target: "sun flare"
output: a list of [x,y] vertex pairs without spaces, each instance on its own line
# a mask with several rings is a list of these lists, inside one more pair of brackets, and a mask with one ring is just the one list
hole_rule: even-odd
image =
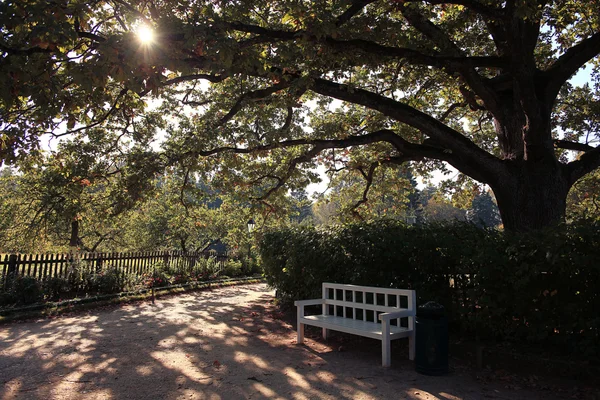
[[149,44],[153,42],[155,37],[154,31],[149,27],[145,25],[141,25],[137,30],[136,32],[139,39],[142,44]]

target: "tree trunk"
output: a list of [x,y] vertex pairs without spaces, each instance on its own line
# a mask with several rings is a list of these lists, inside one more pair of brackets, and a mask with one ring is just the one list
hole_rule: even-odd
[[75,219],[74,218],[71,222],[71,233],[69,245],[71,247],[78,247],[79,243],[79,220]]
[[507,162],[508,173],[496,182],[490,185],[496,197],[502,220],[505,229],[511,231],[530,231],[547,227],[563,222],[565,217],[567,195],[571,185],[565,170],[558,162],[552,163],[521,161],[517,162]]

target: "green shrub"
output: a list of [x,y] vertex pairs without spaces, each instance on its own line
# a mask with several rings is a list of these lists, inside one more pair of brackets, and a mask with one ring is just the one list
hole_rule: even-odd
[[193,280],[191,272],[192,272],[188,264],[185,260],[180,259],[172,261],[169,265],[168,268],[164,268],[164,273],[170,277],[170,282],[173,284],[184,284],[189,282]]
[[263,270],[260,262],[260,258],[252,257],[246,257],[241,259],[242,265],[242,275],[247,276],[252,276],[262,274]]
[[28,305],[37,303],[43,301],[43,294],[42,287],[38,280],[33,277],[18,275],[12,279],[8,292],[11,300],[18,305]]
[[131,274],[125,274],[122,270],[115,266],[110,266],[97,273],[92,273],[87,276],[87,288],[89,292],[103,294],[110,294],[128,291],[135,289],[135,285],[137,280],[135,276]]
[[242,269],[242,263],[240,260],[228,259],[223,268],[221,275],[228,277],[238,277],[244,275],[244,273]]
[[148,273],[144,275],[144,285],[148,288],[170,286],[172,277],[168,272],[168,268],[165,267],[162,261],[153,265],[151,269]]
[[213,279],[219,274],[220,270],[220,266],[218,261],[216,257],[210,257],[206,258],[202,258],[198,260],[192,269],[191,275],[195,280],[202,281],[206,280]]
[[409,228],[396,221],[380,221],[372,224],[361,224],[321,229],[303,226],[265,234],[260,245],[262,263],[268,283],[276,287],[286,298],[293,299],[321,297],[321,282],[349,283],[385,287],[411,288],[418,290],[421,298],[443,302],[450,298],[448,285],[450,272],[463,269],[463,259],[469,259],[473,254],[464,253],[468,246],[468,242],[479,235],[480,231],[470,225],[462,226],[450,225],[434,227]]
[[14,299],[10,290],[9,291],[9,286],[4,287],[3,283],[1,286],[0,284],[0,307],[4,307],[12,305],[15,303],[15,299]]
[[42,282],[42,286],[45,299],[52,301],[56,301],[60,299],[63,295],[69,291],[69,282],[65,279],[61,277],[51,277],[46,279]]
[[278,290],[284,301],[321,297],[321,282],[333,282],[385,287],[416,289],[418,305],[433,299],[445,306],[453,329],[482,338],[543,344],[598,358],[600,354],[600,299],[596,285],[600,280],[600,225],[575,224],[533,234],[507,234],[494,230],[483,230],[465,223],[408,227],[396,221],[380,221],[373,223],[318,229],[304,226],[270,232],[264,235],[259,246],[267,282]]
[[77,293],[79,292],[90,293],[97,291],[96,278],[97,272],[95,267],[92,263],[85,262],[78,262],[71,265],[66,279],[67,283],[66,291]]

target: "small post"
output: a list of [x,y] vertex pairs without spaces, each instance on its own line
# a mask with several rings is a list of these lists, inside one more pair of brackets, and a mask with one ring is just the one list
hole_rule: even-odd
[[170,256],[170,251],[165,251],[163,257],[164,268],[169,268]]
[[152,297],[152,303],[154,306],[155,302],[155,291],[156,273],[156,263],[153,264],[152,283],[151,289]]
[[97,253],[96,264],[96,273],[100,273],[102,269],[103,261],[103,253]]
[[8,267],[6,281],[6,287],[7,287],[11,286],[13,281],[16,277],[17,276],[18,256],[14,254],[9,255],[9,260]]

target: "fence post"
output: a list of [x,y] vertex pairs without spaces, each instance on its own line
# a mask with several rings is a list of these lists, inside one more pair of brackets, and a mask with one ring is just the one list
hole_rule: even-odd
[[96,273],[98,274],[101,272],[103,263],[103,254],[105,253],[97,253],[96,264]]
[[169,268],[170,256],[170,251],[165,251],[163,257],[164,268]]
[[18,256],[12,253],[9,257],[8,267],[6,279],[6,287],[7,287],[11,286],[12,282],[16,277],[17,273],[18,260]]

